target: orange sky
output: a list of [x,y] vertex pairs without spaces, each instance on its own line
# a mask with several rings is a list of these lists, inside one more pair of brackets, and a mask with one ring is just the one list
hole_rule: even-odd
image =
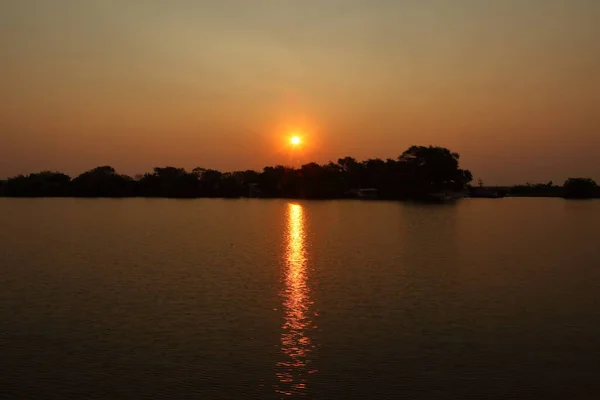
[[[594,0],[185,0],[0,0],[0,177],[51,169],[75,175],[95,166],[109,164],[122,173],[133,174],[166,165],[234,170],[308,161],[324,162],[348,155],[358,158],[395,157],[412,144],[443,145],[461,154],[462,165],[489,184],[509,184],[530,181],[562,181],[569,176],[587,176],[600,181],[600,58],[600,1]],[[305,132],[306,146],[302,154],[291,155],[284,142],[290,128]]]

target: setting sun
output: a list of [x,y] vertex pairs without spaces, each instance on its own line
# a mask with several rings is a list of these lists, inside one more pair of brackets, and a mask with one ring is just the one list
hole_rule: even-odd
[[291,139],[291,144],[294,145],[299,145],[301,142],[301,140],[299,136],[293,136]]

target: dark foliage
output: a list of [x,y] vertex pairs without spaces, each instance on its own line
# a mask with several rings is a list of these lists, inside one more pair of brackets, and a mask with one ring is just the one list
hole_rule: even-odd
[[570,178],[565,181],[564,186],[564,197],[578,199],[600,197],[600,189],[594,180],[587,178]]
[[511,196],[543,197],[561,197],[563,194],[563,188],[559,186],[555,185],[551,181],[545,184],[543,183],[534,184],[528,183],[524,185],[518,185],[510,188],[509,192]]
[[134,187],[132,179],[125,175],[117,174],[115,170],[109,166],[102,166],[86,172],[71,181],[69,188],[69,193],[74,196],[83,197],[127,197],[134,195]]
[[568,199],[585,198],[600,198],[600,187],[597,186],[596,182],[589,178],[569,178],[562,186],[554,185],[551,181],[545,184],[544,183],[519,185],[509,188],[508,193],[510,196],[523,197],[563,197]]
[[262,172],[250,171],[240,171],[225,173],[210,169],[196,168],[190,172],[174,167],[154,168],[153,172],[132,178],[118,173],[111,167],[105,165],[86,172],[72,180],[62,173],[46,172],[10,178],[0,185],[0,195],[33,197],[40,196],[122,197],[133,196],[187,198],[202,197],[236,197],[251,196],[301,198],[340,198],[349,196],[352,191],[363,188],[376,189],[380,198],[396,199],[405,198],[422,199],[435,192],[463,190],[472,179],[470,171],[459,169],[459,155],[441,147],[411,146],[395,160],[370,159],[360,162],[349,156],[323,165],[311,163],[295,168],[281,166],[265,167]]
[[140,196],[151,197],[165,197],[186,198],[195,197],[198,192],[198,177],[192,173],[188,173],[184,169],[167,166],[163,168],[154,168],[154,172],[145,174],[138,180],[135,189],[135,194]]
[[31,174],[27,176],[20,175],[4,181],[0,187],[0,194],[6,196],[35,197],[54,197],[65,196],[69,194],[69,186],[71,179],[69,176],[58,172],[43,171],[43,172]]

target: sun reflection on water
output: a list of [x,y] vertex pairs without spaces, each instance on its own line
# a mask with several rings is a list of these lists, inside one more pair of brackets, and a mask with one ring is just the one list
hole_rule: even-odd
[[306,232],[304,210],[300,204],[288,204],[287,221],[284,288],[282,292],[283,306],[285,317],[282,327],[281,344],[282,358],[277,364],[277,377],[280,383],[276,391],[287,396],[304,394],[307,388],[309,375],[316,372],[311,366],[310,354],[314,346],[308,334],[313,327],[313,323],[310,317],[310,308],[312,304],[310,297],[310,291],[307,280],[307,256],[305,242]]

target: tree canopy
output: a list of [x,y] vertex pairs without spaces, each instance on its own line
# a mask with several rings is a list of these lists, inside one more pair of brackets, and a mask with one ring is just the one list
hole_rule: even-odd
[[444,191],[458,191],[464,189],[472,180],[472,173],[459,167],[459,155],[446,148],[433,146],[412,146],[394,159],[371,159],[359,161],[351,157],[346,157],[321,165],[313,162],[294,168],[280,165],[266,167],[260,172],[249,170],[224,173],[213,169],[198,167],[191,171],[171,166],[157,167],[151,172],[133,178],[118,173],[110,166],[97,167],[72,179],[66,174],[48,171],[10,178],[0,184],[0,195],[36,197],[43,196],[114,197],[136,196],[189,198],[198,197],[237,197],[259,195],[266,197],[312,198],[341,198],[356,190],[368,188],[377,190],[380,198],[395,199],[421,199],[432,193]]
[[[223,172],[198,166],[190,171],[173,166],[157,167],[151,172],[132,177],[120,174],[110,166],[100,166],[85,172],[73,179],[64,173],[49,171],[16,176],[0,182],[0,196],[19,197],[54,197],[63,196],[86,197],[160,197],[183,198],[212,197],[238,197],[331,198],[351,197],[362,189],[374,189],[381,199],[427,199],[431,194],[452,191],[461,191],[470,187],[473,177],[470,171],[459,168],[460,155],[446,148],[434,146],[411,146],[395,159],[370,159],[359,161],[352,157],[346,157],[322,165],[312,162],[296,168],[281,165],[264,167],[262,171],[247,170],[243,171]],[[562,187],[549,183],[518,185],[511,188],[495,188],[500,192],[513,196],[545,196],[573,198],[600,197],[600,188],[591,178],[569,178]]]
[[565,181],[563,186],[564,190],[564,197],[569,198],[588,198],[599,197],[600,194],[598,186],[595,181],[589,178],[570,178]]

